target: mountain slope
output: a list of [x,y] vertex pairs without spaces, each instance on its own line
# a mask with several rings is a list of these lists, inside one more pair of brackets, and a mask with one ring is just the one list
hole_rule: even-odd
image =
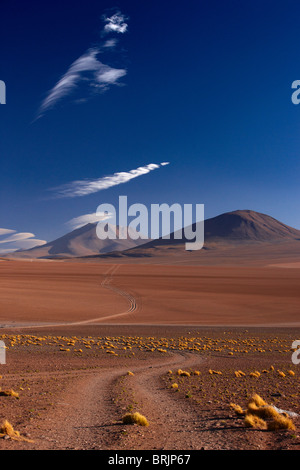
[[[193,259],[210,256],[213,251],[215,256],[224,255],[229,256],[229,248],[231,257],[242,256],[241,249],[247,249],[248,257],[260,255],[267,251],[277,254],[283,247],[278,245],[284,245],[284,251],[290,253],[289,258],[300,249],[300,230],[290,227],[267,215],[249,210],[238,210],[230,212],[205,220],[204,227],[205,238],[203,250],[193,251]],[[12,258],[38,258],[42,259],[49,258],[127,258],[152,258],[159,257],[168,258],[179,256],[187,256],[191,259],[191,253],[186,252],[185,243],[190,241],[183,236],[180,240],[175,238],[173,232],[169,239],[161,238],[144,243],[146,240],[118,239],[119,233],[127,229],[117,227],[117,240],[100,240],[96,233],[96,224],[88,224],[53,241],[41,246],[24,251],[12,253],[6,256]],[[292,244],[293,248],[289,249],[288,244]],[[193,228],[195,232],[195,224]]]
[[[238,210],[230,212],[205,220],[204,227],[204,233],[205,245],[213,242],[226,243],[242,243],[265,242],[269,242],[281,240],[291,240],[300,239],[300,230],[295,229],[284,224],[275,219],[270,216],[250,210]],[[183,234],[182,239],[178,240],[174,238],[174,233],[172,233],[169,239],[161,238],[145,243],[141,248],[153,247],[176,244],[181,245],[189,241]],[[193,231],[195,231],[195,224],[193,224]]]
[[[185,243],[190,241],[183,236],[180,240],[174,238],[174,233],[171,234],[169,239],[163,238],[152,240],[140,246],[129,249],[122,252],[104,254],[103,258],[142,258],[164,259],[168,258],[174,262],[180,262],[186,260],[194,262],[210,261],[217,262],[219,258],[227,259],[231,262],[236,258],[241,258],[245,255],[249,261],[252,257],[262,259],[265,253],[270,260],[285,259],[292,260],[294,255],[300,256],[300,230],[290,227],[267,215],[249,210],[239,210],[230,212],[205,220],[204,227],[204,246],[201,250],[190,252],[185,251]],[[195,223],[192,228],[195,232]]]
[[[116,227],[117,240],[109,239],[103,240],[99,239],[96,233],[96,229],[97,223],[90,223],[75,230],[59,238],[46,244],[26,250],[12,253],[8,255],[11,258],[35,258],[39,259],[54,258],[67,258],[97,255],[114,251],[125,250],[136,246],[146,240],[132,240],[131,238],[123,239],[118,238],[121,232],[126,234],[126,229],[120,227]],[[113,231],[113,226],[108,224],[109,231]]]

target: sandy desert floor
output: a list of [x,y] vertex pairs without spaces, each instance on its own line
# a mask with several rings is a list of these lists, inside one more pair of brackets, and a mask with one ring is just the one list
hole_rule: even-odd
[[[292,418],[296,430],[270,431],[246,428],[243,417],[236,416],[230,407],[231,402],[245,408],[252,394],[258,393],[266,402],[284,410],[300,414],[300,400],[299,367],[291,362],[291,344],[300,331],[287,328],[223,328],[120,326],[92,326],[44,329],[17,334],[11,331],[0,336],[7,346],[7,364],[0,367],[2,378],[0,382],[2,390],[14,390],[20,397],[0,396],[1,419],[7,419],[25,440],[0,439],[0,449],[7,449],[159,450],[284,449],[300,449],[299,417]],[[121,421],[125,413],[138,411],[148,419],[150,426],[126,425]],[[242,370],[245,376],[235,377],[237,370]],[[258,377],[251,377],[252,372],[260,372]]]
[[[114,449],[119,450],[280,449],[300,449],[299,416],[292,418],[295,429],[275,431],[246,428],[243,416],[236,415],[230,407],[231,402],[245,408],[254,392],[278,408],[300,414],[299,366],[292,363],[291,344],[300,337],[299,316],[299,270],[278,268],[224,268],[206,267],[128,266],[53,262],[23,262],[3,261],[0,267],[0,338],[6,345],[6,364],[0,365],[0,418],[8,420],[20,434],[20,439],[0,438],[0,449]],[[122,424],[124,413],[141,412],[149,421],[149,427]],[[14,391],[18,396],[10,396],[9,391]],[[236,376],[236,371],[242,371],[244,375]]]
[[139,324],[186,324],[209,325],[300,325],[299,311],[300,293],[300,269],[293,269],[273,267],[199,266],[122,265],[114,264],[53,262],[3,261],[0,265],[0,326],[4,326],[68,324],[108,323]]

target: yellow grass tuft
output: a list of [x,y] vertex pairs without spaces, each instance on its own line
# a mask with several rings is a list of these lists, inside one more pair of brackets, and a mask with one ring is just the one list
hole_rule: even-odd
[[250,377],[254,377],[259,378],[261,374],[260,373],[259,371],[255,371],[250,373]]
[[284,377],[286,377],[286,375],[283,371],[279,370],[277,370],[279,376]]
[[132,376],[134,376],[134,373],[130,371],[129,372],[128,370],[127,375]]
[[[274,431],[282,429],[295,430],[295,425],[286,413],[280,413],[272,406],[267,404],[258,394],[254,394],[249,401],[248,406],[246,411],[245,422],[245,427],[251,427],[259,429],[266,429],[270,431]],[[234,410],[234,404],[232,407]],[[266,420],[267,418],[268,422]]]
[[133,413],[128,413],[123,416],[122,420],[124,424],[137,424],[141,426],[149,426],[149,424],[148,420],[144,416],[137,412]]
[[288,373],[290,376],[295,376],[295,372],[291,370],[289,370]]
[[257,393],[253,394],[248,404],[253,403],[257,406],[259,407],[262,406],[266,406],[267,404],[267,402],[257,394],[255,394]]
[[265,406],[258,407],[257,408],[255,404],[249,404],[248,406],[247,413],[250,414],[257,416],[264,419],[269,418],[276,418],[281,415],[275,410],[275,408],[269,405]]
[[11,396],[17,399],[19,399],[19,394],[13,390],[12,389],[6,390],[1,390],[0,388],[0,396]]
[[246,412],[240,407],[242,406],[232,403],[230,403],[230,407],[238,416],[242,416],[246,414]]
[[174,383],[170,386],[174,389],[178,389],[178,384],[176,383]]
[[278,414],[278,416],[274,417],[274,419],[268,423],[268,430],[272,431],[283,430],[283,429],[288,430],[294,430],[296,429],[294,424],[290,418],[289,417]]
[[22,436],[20,434],[18,431],[14,430],[13,426],[6,420],[5,420],[0,427],[0,437],[2,437],[9,436],[11,439],[16,440],[28,442],[35,442]]
[[181,371],[180,376],[183,376],[190,377],[190,373],[187,371]]
[[259,429],[267,429],[267,425],[266,421],[265,421],[259,417],[251,414],[246,414],[244,422],[245,422],[245,426],[248,427]]
[[242,377],[246,375],[243,371],[239,370],[237,371],[234,372],[234,373],[236,377]]

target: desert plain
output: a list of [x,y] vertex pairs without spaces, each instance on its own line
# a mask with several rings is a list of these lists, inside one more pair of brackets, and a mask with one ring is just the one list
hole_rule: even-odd
[[[7,420],[17,432],[16,436],[2,433],[0,449],[157,450],[300,449],[299,365],[292,363],[292,342],[300,338],[299,305],[300,268],[294,265],[228,266],[184,266],[119,262],[44,260],[4,260],[0,264],[0,338],[6,345],[6,363],[0,365],[0,399],[1,421]],[[263,427],[246,426],[245,413],[237,414],[233,405],[239,405],[244,411],[253,394],[258,394],[266,403],[286,412],[293,412],[289,429],[272,429],[270,416]],[[123,416],[137,412],[146,417],[148,426],[123,423]]]

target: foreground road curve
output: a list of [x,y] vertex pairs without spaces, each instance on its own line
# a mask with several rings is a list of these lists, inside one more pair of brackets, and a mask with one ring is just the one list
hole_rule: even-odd
[[117,379],[127,374],[128,369],[123,367],[96,371],[90,374],[83,373],[80,379],[76,378],[69,389],[65,391],[63,402],[59,402],[55,407],[39,425],[39,430],[37,438],[35,429],[30,429],[30,435],[34,438],[35,442],[32,446],[37,449],[95,449],[99,450],[112,449],[156,449],[186,449],[198,448],[199,444],[192,432],[196,425],[197,417],[187,408],[178,406],[176,401],[162,385],[159,379],[161,375],[166,373],[170,367],[175,368],[185,368],[194,366],[204,360],[190,354],[176,353],[172,356],[158,361],[147,361],[145,365],[131,368],[135,376],[130,378],[140,412],[145,414],[150,423],[148,428],[127,426],[125,432],[132,433],[131,437],[125,441],[120,439],[120,434],[125,431],[125,427],[121,421],[122,416],[118,415],[112,391]]

